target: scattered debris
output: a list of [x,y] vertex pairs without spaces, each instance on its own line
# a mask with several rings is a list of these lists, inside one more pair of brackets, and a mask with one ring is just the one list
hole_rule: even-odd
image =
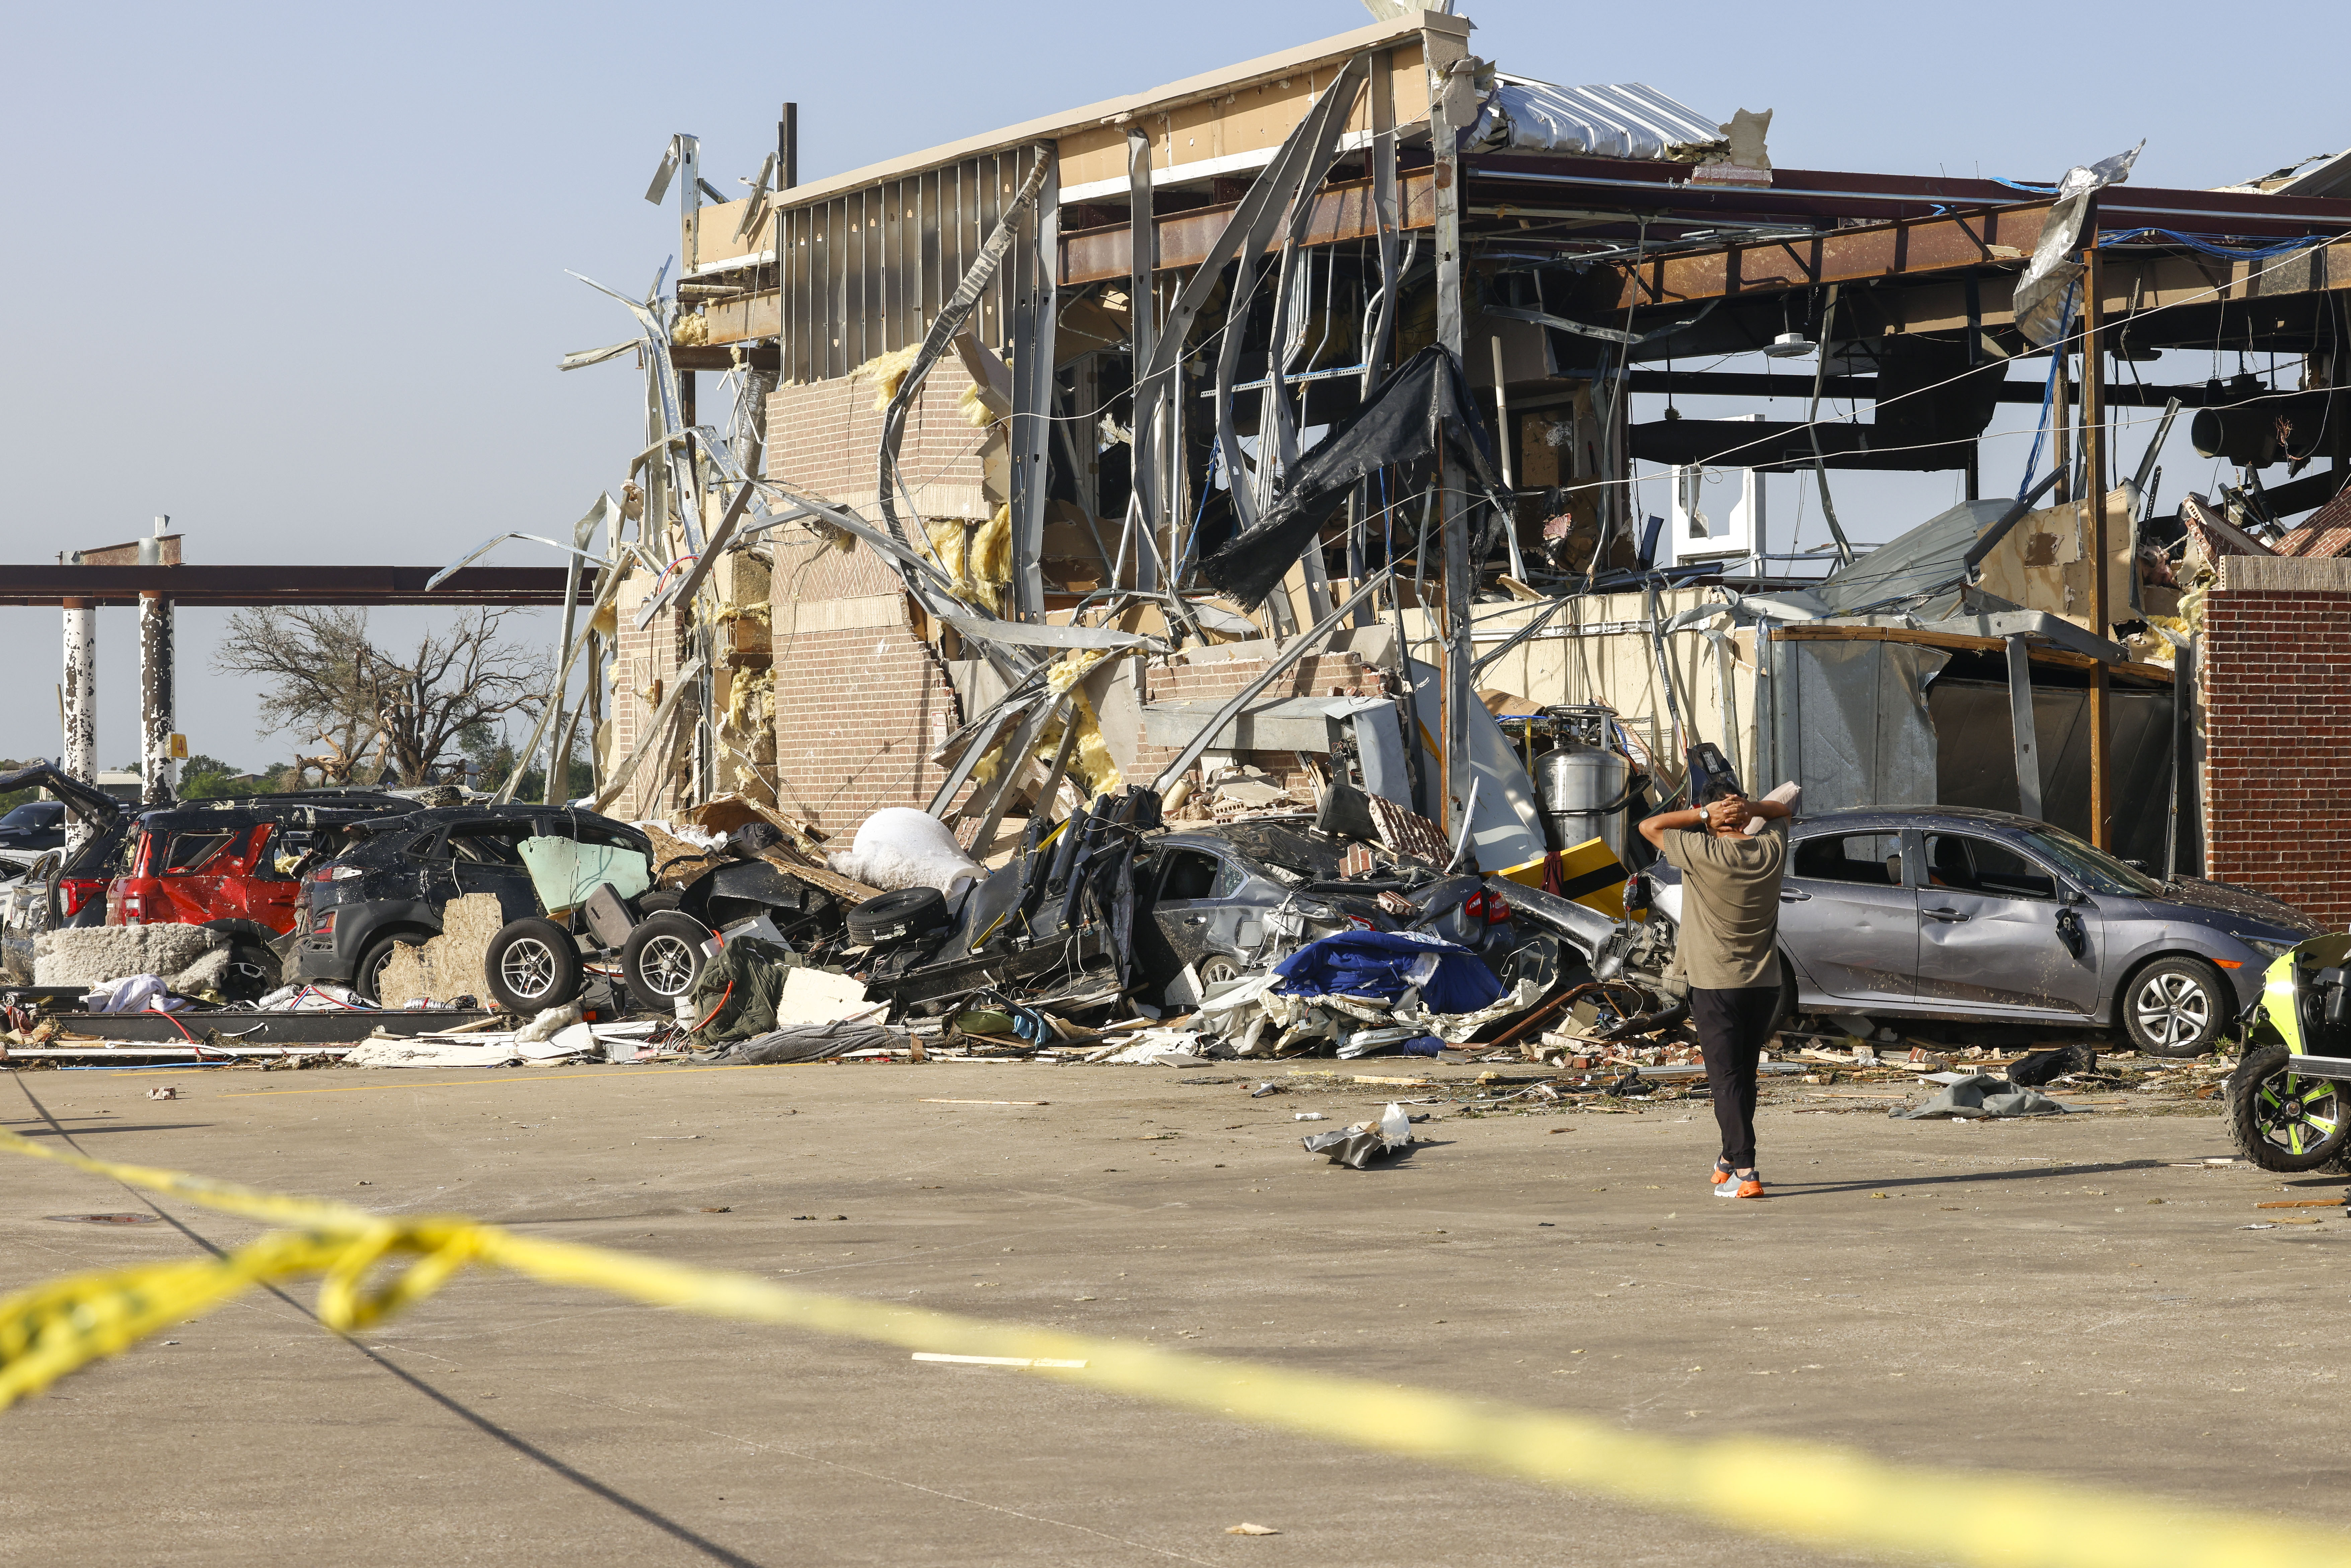
[[1331,1162],[1360,1170],[1367,1168],[1373,1161],[1407,1150],[1414,1141],[1407,1114],[1398,1103],[1391,1103],[1377,1120],[1360,1123],[1336,1132],[1311,1134],[1302,1143],[1309,1153],[1327,1155]]

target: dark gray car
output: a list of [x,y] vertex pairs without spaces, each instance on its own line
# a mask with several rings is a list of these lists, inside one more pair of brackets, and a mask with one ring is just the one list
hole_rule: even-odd
[[[1793,1012],[1986,1020],[2121,1030],[2137,1049],[2167,1057],[2200,1055],[2256,998],[2272,958],[2325,928],[2283,902],[2237,887],[2189,878],[2164,883],[2048,824],[2005,813],[1936,807],[1835,810],[1794,821],[1781,908],[1780,938],[1793,980]],[[1654,870],[1658,911],[1679,923],[1679,873],[1660,862]]]

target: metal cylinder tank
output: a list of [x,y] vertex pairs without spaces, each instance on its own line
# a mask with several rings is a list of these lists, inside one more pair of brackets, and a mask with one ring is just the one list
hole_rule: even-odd
[[1569,743],[1537,758],[1535,771],[1539,800],[1555,847],[1564,850],[1598,837],[1621,862],[1625,851],[1626,815],[1622,810],[1602,810],[1619,801],[1630,779],[1630,764],[1617,752]]

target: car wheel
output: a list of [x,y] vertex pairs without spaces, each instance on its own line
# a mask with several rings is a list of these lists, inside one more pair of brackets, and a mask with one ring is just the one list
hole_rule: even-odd
[[2191,1059],[2211,1051],[2232,1014],[2233,993],[2212,966],[2198,958],[2167,957],[2151,964],[2132,977],[2120,999],[2123,1020],[2133,1046],[2154,1056]]
[[653,914],[633,928],[622,951],[622,976],[633,1002],[670,1009],[678,998],[688,994],[705,962],[704,945],[712,935],[701,923],[674,910]]
[[2228,1082],[2224,1112],[2231,1137],[2242,1155],[2262,1168],[2283,1173],[2314,1170],[2338,1158],[2351,1136],[2351,1098],[2343,1083],[2287,1072],[2288,1049],[2283,1044],[2269,1044],[2248,1051]]
[[530,915],[509,923],[496,935],[486,954],[485,978],[491,996],[506,1009],[519,1013],[533,1013],[574,1000],[580,989],[583,973],[580,953],[569,933],[548,919]]
[[282,959],[270,947],[256,942],[241,941],[232,946],[229,968],[221,984],[222,995],[230,1001],[256,1001],[281,985]]
[[428,938],[422,933],[387,935],[380,937],[364,949],[354,967],[350,988],[363,999],[380,1004],[382,999],[381,987],[381,975],[397,947],[404,942],[414,946]]
[[1213,955],[1197,963],[1196,972],[1203,987],[1214,985],[1240,978],[1244,973],[1237,961],[1226,955]]

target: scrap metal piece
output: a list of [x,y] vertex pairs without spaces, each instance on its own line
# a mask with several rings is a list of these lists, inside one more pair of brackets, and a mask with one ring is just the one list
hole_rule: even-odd
[[[425,590],[429,591],[503,542],[513,540],[538,543],[599,567],[606,564],[602,559],[544,537],[517,532],[507,532],[493,537],[462,558],[439,570],[425,582]],[[607,493],[590,510],[589,517],[600,517],[607,515],[604,508],[610,508],[611,516],[618,516],[618,507]]]
[[651,204],[660,205],[686,155],[686,144],[695,139],[677,133],[671,138],[645,193],[645,200]]
[[1005,205],[998,223],[957,287],[937,313],[885,410],[877,463],[877,496],[888,532],[903,545],[907,543],[905,528],[897,513],[893,497],[904,486],[897,468],[897,455],[908,413],[926,377],[971,313],[1013,244],[1021,215],[1036,204],[1057,165],[1058,154],[1049,143],[1035,147],[1036,162],[1016,196]]
[[1499,479],[1485,450],[1485,429],[1454,356],[1432,345],[1393,371],[1356,413],[1334,426],[1318,445],[1302,458],[1280,502],[1200,564],[1200,576],[1248,610],[1264,602],[1359,480],[1385,467],[1415,463],[1441,449],[1467,467],[1489,496],[1499,494]]
[[[1173,380],[1187,350],[1190,329],[1199,310],[1222,282],[1223,270],[1238,255],[1247,257],[1243,268],[1253,279],[1255,264],[1283,210],[1301,190],[1301,175],[1311,159],[1318,171],[1317,183],[1327,170],[1345,118],[1323,111],[1340,100],[1350,108],[1370,68],[1370,53],[1355,56],[1325,89],[1314,110],[1301,120],[1249,187],[1169,309],[1148,361],[1134,376],[1134,473],[1153,473],[1160,438],[1157,413],[1164,402],[1174,413],[1181,399],[1173,395]],[[1238,450],[1234,438],[1223,434],[1223,415],[1229,406],[1230,382],[1221,372],[1217,402],[1226,452]],[[1162,513],[1144,517],[1146,532],[1162,521]],[[1173,497],[1155,497],[1164,507]]]
[[[1356,95],[1370,68],[1368,53],[1353,58],[1285,141],[1275,160],[1259,174],[1192,283],[1213,282],[1220,276],[1228,239],[1241,267],[1228,296],[1225,338],[1217,355],[1215,402],[1219,448],[1232,478],[1228,493],[1244,531],[1258,522],[1259,509],[1238,476],[1240,446],[1233,412],[1234,382],[1247,322],[1263,267],[1262,253],[1287,210],[1292,219],[1283,247],[1283,271],[1294,251],[1296,231],[1312,210],[1306,197],[1327,176]],[[1149,372],[1138,379],[1138,387],[1172,358],[1169,344],[1180,349],[1191,319],[1183,308],[1193,288],[1188,286],[1171,312],[1168,331],[1155,350]],[[1260,394],[1260,405],[1279,395],[1279,365],[1270,364],[1269,386]],[[1278,361],[1285,299],[1276,293],[1274,356]],[[1267,421],[1260,416],[1259,468],[1269,467],[1275,460],[1265,441]],[[1137,411],[1137,463],[1141,463],[1148,441],[1144,418]],[[1163,389],[1153,387],[1154,402]]]
[[968,616],[947,615],[941,619],[967,637],[1018,646],[1087,650],[1123,650],[1144,648],[1154,653],[1167,653],[1168,643],[1144,633],[1124,632],[1113,627],[983,621]]
[[705,660],[698,654],[674,680],[632,751],[597,795],[591,809],[601,813],[624,790],[653,740],[666,728],[683,694],[698,680],[705,668]]
[[601,363],[642,347],[642,340],[633,338],[596,349],[567,352],[559,362],[558,370],[567,371]]
[[2058,183],[2055,204],[2051,208],[2031,260],[2012,288],[2011,302],[2016,330],[2036,348],[2047,348],[2064,336],[2066,296],[2080,283],[2085,268],[2074,259],[2095,193],[2108,184],[2126,182],[2144,141],[2137,146],[2089,165],[2070,168]]
[[1266,667],[1264,671],[1231,698],[1196,733],[1152,782],[1151,789],[1163,794],[1193,766],[1218,734],[1252,701],[1275,680],[1287,672],[1346,621],[1357,605],[1369,602],[1371,596],[1392,578],[1395,568],[1391,564],[1364,580],[1356,592],[1301,635],[1292,640]]
[[2042,786],[2027,637],[2019,633],[2007,636],[2005,642],[2015,773],[2019,797],[2019,814],[2036,821],[2042,819]]

